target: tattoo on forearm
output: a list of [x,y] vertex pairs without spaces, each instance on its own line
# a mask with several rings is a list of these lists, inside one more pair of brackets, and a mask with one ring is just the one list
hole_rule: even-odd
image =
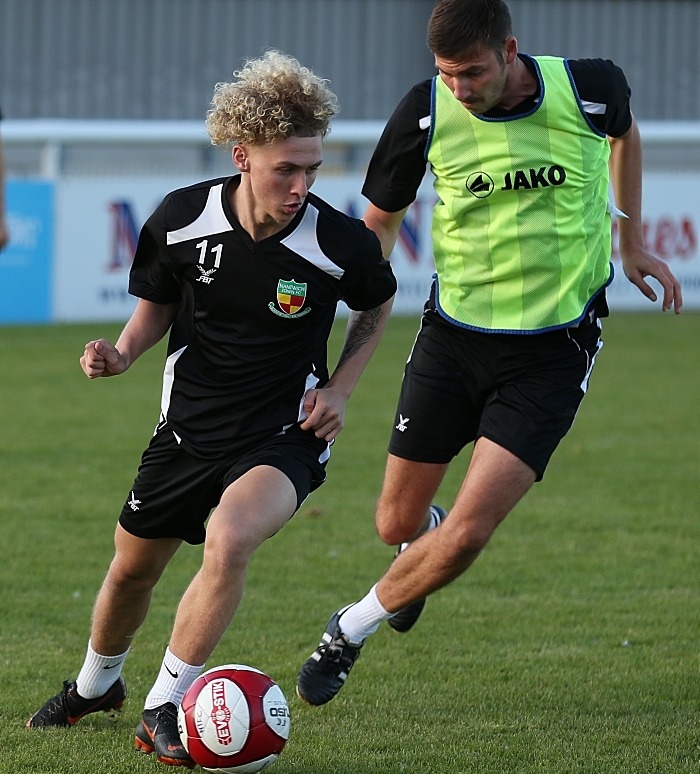
[[339,359],[337,367],[342,365],[359,351],[375,333],[382,314],[382,307],[380,306],[373,309],[361,312],[351,312],[345,343]]

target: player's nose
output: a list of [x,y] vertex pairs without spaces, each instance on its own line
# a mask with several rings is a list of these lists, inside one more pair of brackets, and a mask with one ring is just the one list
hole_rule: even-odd
[[469,82],[459,78],[454,78],[452,84],[452,90],[456,99],[460,101],[469,101],[473,99],[474,93]]
[[292,188],[291,190],[293,194],[297,195],[303,198],[307,196],[309,188],[305,172],[302,171],[294,177]]

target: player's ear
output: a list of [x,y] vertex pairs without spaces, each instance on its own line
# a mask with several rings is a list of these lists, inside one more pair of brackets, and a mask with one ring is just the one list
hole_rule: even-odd
[[236,144],[232,150],[232,160],[237,169],[241,172],[249,172],[249,162],[247,150],[244,146]]
[[518,50],[517,40],[513,36],[509,36],[504,43],[503,50],[503,57],[505,65],[511,65],[517,56]]

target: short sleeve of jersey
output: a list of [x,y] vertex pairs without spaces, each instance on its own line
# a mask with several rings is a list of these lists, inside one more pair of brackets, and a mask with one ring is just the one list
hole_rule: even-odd
[[163,201],[142,227],[129,279],[129,294],[159,304],[179,303],[181,296],[180,286],[171,268],[166,249],[166,212],[170,199],[170,194]]
[[360,220],[351,218],[324,205],[323,209],[324,217],[319,220],[319,242],[323,252],[345,268],[341,295],[343,300],[352,310],[363,311],[375,308],[390,299],[396,292],[397,284],[389,262],[383,259],[379,238]]
[[429,127],[420,123],[430,116],[431,90],[431,80],[426,80],[412,88],[399,104],[384,129],[370,162],[362,193],[377,207],[388,212],[397,212],[413,202],[426,170],[425,152]]
[[343,300],[352,310],[363,311],[375,308],[387,301],[396,293],[397,283],[389,262],[382,258],[380,242],[370,230],[368,236],[375,240],[377,244],[371,244],[371,249],[367,251],[363,266],[343,294]]
[[588,118],[598,130],[612,137],[620,137],[628,131],[632,124],[632,115],[630,107],[630,88],[622,69],[609,60],[597,59],[580,59],[578,60],[566,60],[568,65],[580,99],[584,105]]

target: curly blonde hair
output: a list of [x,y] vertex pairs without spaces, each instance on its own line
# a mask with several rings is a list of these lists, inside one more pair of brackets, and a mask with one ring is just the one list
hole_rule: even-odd
[[206,127],[214,146],[232,142],[247,145],[271,144],[287,137],[325,136],[329,130],[330,119],[339,111],[336,95],[327,87],[327,81],[320,78],[293,58],[275,50],[269,50],[260,58],[247,61],[242,69],[233,73],[238,81],[216,84],[211,109],[207,112]]

